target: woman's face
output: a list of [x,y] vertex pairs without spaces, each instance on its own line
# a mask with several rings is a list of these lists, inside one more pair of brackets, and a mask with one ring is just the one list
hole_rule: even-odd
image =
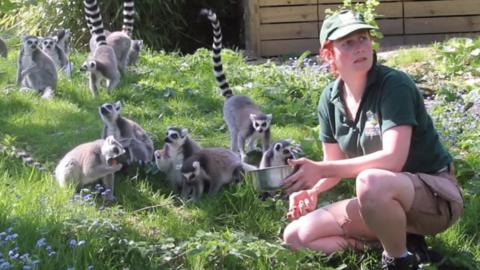
[[373,52],[372,43],[369,32],[366,30],[360,30],[338,40],[333,41],[334,59],[336,67],[340,75],[344,75],[354,73],[368,73],[373,63]]

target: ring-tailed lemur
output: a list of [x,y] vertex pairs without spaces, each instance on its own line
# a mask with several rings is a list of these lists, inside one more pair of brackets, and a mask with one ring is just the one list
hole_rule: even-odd
[[68,57],[61,47],[58,44],[58,38],[55,36],[51,37],[45,37],[41,38],[41,48],[54,62],[57,68],[57,70],[61,70],[65,72],[66,72],[67,76],[71,77],[69,62]]
[[[122,31],[115,31],[113,32],[105,31],[106,39],[107,44],[114,49],[117,60],[118,69],[122,75],[125,73],[128,60],[128,56],[132,46],[132,42],[131,38],[133,30],[134,16],[134,0],[125,0],[123,7],[123,22]],[[93,51],[96,47],[96,43],[93,41],[94,37],[92,36],[90,43],[90,50]],[[87,24],[93,22],[87,20]],[[92,27],[90,24],[88,28]]]
[[192,187],[191,194],[193,200],[198,200],[205,190],[206,186],[208,186],[208,194],[211,195],[215,194],[225,185],[232,182],[238,182],[243,178],[243,173],[257,169],[253,166],[242,162],[236,153],[228,149],[218,148],[204,148],[199,151],[188,158],[184,160],[181,170],[185,182]]
[[300,150],[298,145],[295,144],[288,140],[279,140],[281,141],[276,141],[272,143],[268,150],[263,154],[259,167],[260,169],[268,167],[284,165],[288,164],[287,159],[295,159],[297,154]]
[[248,140],[249,150],[253,150],[256,145],[256,141],[258,137],[262,137],[262,153],[268,149],[270,142],[270,130],[272,115],[263,113],[258,106],[247,96],[234,95],[230,88],[225,76],[221,60],[222,38],[220,23],[216,15],[212,10],[206,9],[202,9],[201,14],[207,16],[210,21],[213,28],[213,54],[214,72],[217,83],[222,92],[222,94],[226,99],[223,110],[225,120],[230,131],[231,139],[231,149],[236,152],[239,152],[243,161],[246,158],[245,145]]
[[54,61],[45,53],[39,48],[39,38],[35,36],[24,36],[22,39],[22,46],[18,61],[17,82],[22,88],[22,90],[29,91],[38,91],[43,92],[42,97],[45,98],[52,98],[57,84],[57,73]]
[[0,56],[1,56],[5,58],[7,58],[8,54],[8,50],[6,44],[3,39],[0,38]]
[[128,163],[134,162],[138,162],[142,164],[151,162],[153,158],[154,147],[152,139],[148,135],[146,131],[137,123],[125,117],[121,116],[122,103],[119,100],[115,103],[105,103],[99,107],[99,113],[101,118],[105,125],[102,134],[102,138],[112,135],[112,136],[123,144],[127,151],[128,157]]
[[70,183],[76,186],[77,190],[82,187],[95,181],[101,177],[105,188],[110,190],[107,199],[114,200],[115,198],[113,194],[114,186],[114,173],[120,170],[123,165],[117,159],[126,152],[123,146],[111,136],[105,139],[101,139],[81,144],[69,151],[59,162],[55,170],[55,177],[59,185],[63,187]]
[[201,146],[194,140],[188,136],[188,130],[184,128],[168,127],[166,136],[164,148],[160,150],[156,150],[154,154],[155,156],[155,161],[158,169],[166,174],[167,179],[175,192],[181,192],[182,196],[184,196],[188,187],[184,181],[180,170],[184,160],[188,158],[193,154],[201,150]]
[[117,86],[120,81],[120,73],[118,69],[117,57],[113,48],[107,45],[101,14],[96,0],[84,0],[84,6],[87,20],[92,36],[95,40],[96,47],[91,52],[88,58],[82,66],[81,70],[90,72],[90,80],[89,84],[91,92],[95,98],[98,94],[98,88],[103,77],[107,80],[107,86],[109,94]]

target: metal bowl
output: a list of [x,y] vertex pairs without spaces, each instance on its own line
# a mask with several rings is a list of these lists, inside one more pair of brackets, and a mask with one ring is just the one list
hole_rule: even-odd
[[252,180],[255,190],[260,191],[273,191],[281,189],[283,184],[283,180],[294,172],[294,167],[289,165],[283,165],[281,166],[269,167],[261,169],[253,170],[248,172],[248,175],[251,175]]

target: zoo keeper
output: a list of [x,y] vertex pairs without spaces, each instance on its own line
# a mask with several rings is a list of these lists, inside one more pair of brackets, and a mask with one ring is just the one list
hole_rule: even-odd
[[[405,73],[377,63],[370,32],[374,27],[366,23],[361,14],[350,10],[344,10],[326,18],[320,32],[320,55],[329,66],[336,79],[323,90],[318,107],[320,130],[319,136],[323,146],[324,161],[315,161],[305,158],[291,160],[290,164],[298,167],[298,171],[283,181],[290,201],[288,216],[292,222],[285,228],[283,238],[286,245],[293,249],[309,248],[329,254],[349,248],[363,249],[367,243],[379,241],[383,248],[382,269],[417,269],[420,259],[407,250],[406,236],[408,232],[418,235],[434,235],[448,229],[463,213],[463,198],[454,173],[452,157],[442,144],[424,105],[423,98],[412,79]],[[318,196],[337,185],[344,178],[355,178],[356,197],[336,202],[317,209]]]

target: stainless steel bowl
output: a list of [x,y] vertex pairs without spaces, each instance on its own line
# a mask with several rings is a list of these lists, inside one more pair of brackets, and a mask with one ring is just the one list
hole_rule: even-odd
[[283,180],[294,172],[294,167],[289,165],[281,165],[283,166],[278,166],[259,169],[248,172],[248,175],[251,175],[252,180],[255,190],[260,191],[272,191],[279,190],[282,186]]

